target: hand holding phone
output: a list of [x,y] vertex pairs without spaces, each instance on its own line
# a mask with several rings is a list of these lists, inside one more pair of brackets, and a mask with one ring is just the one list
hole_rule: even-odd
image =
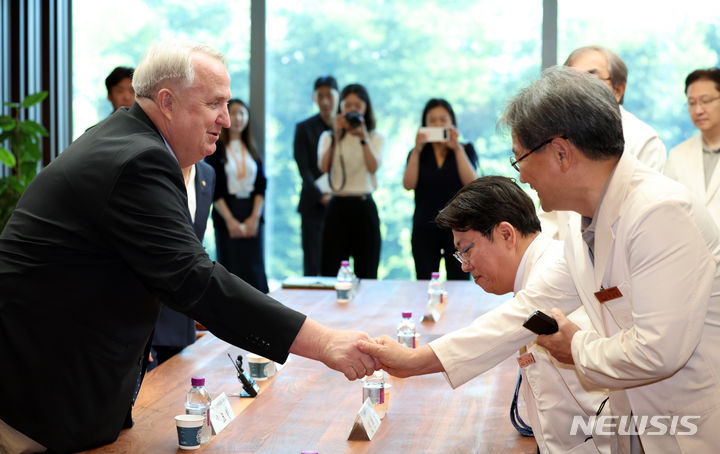
[[552,334],[558,331],[558,325],[555,319],[548,315],[538,310],[536,310],[529,316],[523,324],[524,327],[539,335],[545,335]]

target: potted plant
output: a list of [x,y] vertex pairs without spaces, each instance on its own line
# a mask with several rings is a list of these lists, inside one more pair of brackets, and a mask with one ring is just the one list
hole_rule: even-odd
[[[3,104],[14,111],[14,115],[0,115],[0,163],[10,169],[9,175],[4,177],[0,178],[0,233],[6,224],[20,197],[36,174],[42,158],[40,147],[41,136],[49,136],[47,131],[41,124],[29,119],[21,120],[21,110],[29,108],[42,102],[48,95],[47,90],[27,96],[22,102],[7,102]],[[5,143],[9,145],[9,149],[4,147]]]

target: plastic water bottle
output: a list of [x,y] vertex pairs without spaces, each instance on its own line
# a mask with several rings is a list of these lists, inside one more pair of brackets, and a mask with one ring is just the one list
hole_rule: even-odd
[[211,399],[205,387],[205,378],[201,377],[192,377],[191,382],[192,387],[188,392],[186,396],[186,405],[185,403],[186,414],[197,415],[201,415],[205,416],[204,422],[199,434],[201,444],[206,443],[210,440],[212,430],[210,423],[210,411]]
[[433,272],[430,280],[428,286],[428,302],[435,308],[439,308],[444,302],[444,290],[442,281],[440,279],[440,272]]
[[369,397],[374,405],[374,409],[381,419],[385,417],[385,401],[384,378],[384,373],[380,370],[373,373],[373,375],[364,377],[362,381],[363,387],[363,402]]
[[348,303],[351,298],[354,276],[348,260],[343,260],[337,275],[337,281],[335,286],[337,294],[337,303]]
[[402,319],[398,326],[397,331],[397,337],[398,343],[410,348],[416,348],[416,329],[415,324],[412,320],[412,312],[402,312]]

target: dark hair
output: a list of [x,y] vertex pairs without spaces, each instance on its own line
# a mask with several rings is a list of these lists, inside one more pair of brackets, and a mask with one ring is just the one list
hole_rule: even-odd
[[375,129],[376,123],[369,95],[366,89],[360,84],[354,83],[356,84],[350,84],[344,87],[339,97],[340,101],[338,104],[338,113],[340,113],[340,104],[348,95],[353,94],[357,95],[366,105],[366,111],[364,115],[365,123],[369,133]]
[[105,80],[105,84],[107,89],[108,94],[110,94],[112,88],[126,78],[132,79],[134,71],[134,68],[130,67],[126,67],[118,66],[109,74]]
[[[231,105],[236,103],[245,107],[248,113],[247,123],[240,135],[240,138],[248,149],[252,157],[258,162],[262,162],[262,159],[257,149],[257,147],[252,137],[250,124],[251,118],[250,110],[247,104],[238,98],[233,98],[228,101],[228,110]],[[229,128],[222,128],[220,135],[220,141],[224,146],[225,158],[227,153],[225,150],[229,145],[230,140],[229,137]]]
[[720,91],[720,68],[709,68],[705,69],[698,69],[691,72],[687,77],[685,81],[685,95],[688,89],[691,84],[699,80],[709,80],[715,83],[716,89]]
[[492,231],[500,222],[508,222],[524,236],[530,235],[541,231],[541,225],[533,202],[527,194],[516,184],[514,180],[503,176],[485,176],[476,179],[459,190],[435,218],[435,222],[441,227],[462,231],[474,230],[479,232],[488,239],[492,240]]
[[426,118],[428,111],[436,107],[442,107],[449,113],[451,120],[452,126],[457,126],[456,119],[454,112],[449,102],[444,99],[438,98],[431,98],[426,104],[422,113],[421,126],[427,126],[426,122]]
[[498,124],[508,126],[521,145],[528,149],[533,149],[549,139],[564,136],[588,158],[597,161],[620,157],[624,148],[624,141],[621,116],[618,103],[613,94],[598,77],[568,67],[556,66],[545,69],[540,78],[511,99]]
[[[611,85],[615,89],[622,85],[626,85],[628,74],[628,68],[622,59],[614,52],[602,46],[596,45],[591,45],[578,48],[573,51],[568,57],[564,64],[566,66],[572,66],[575,60],[589,52],[595,51],[601,54],[606,58],[608,71],[610,78]],[[618,103],[623,104],[624,98],[624,93]]]
[[338,90],[337,80],[331,75],[327,75],[325,76],[321,76],[316,79],[314,83],[314,91],[321,87],[329,87],[335,90]]

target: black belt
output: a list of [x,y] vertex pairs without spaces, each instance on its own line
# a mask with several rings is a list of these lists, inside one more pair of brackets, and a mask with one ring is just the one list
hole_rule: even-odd
[[335,199],[348,200],[352,200],[361,201],[372,200],[372,194],[366,194],[364,195],[334,195],[331,197]]

